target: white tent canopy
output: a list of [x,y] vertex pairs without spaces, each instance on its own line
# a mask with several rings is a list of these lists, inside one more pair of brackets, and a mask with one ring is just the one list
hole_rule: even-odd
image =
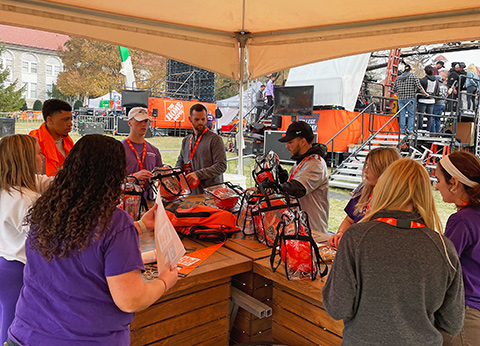
[[352,56],[329,60],[290,69],[287,81],[286,86],[295,86],[314,85],[314,105],[339,105],[350,111],[353,111],[368,63],[370,54],[363,54]]
[[253,79],[275,71],[328,59],[385,49],[432,43],[475,40],[480,37],[480,2],[476,0],[438,0],[434,3],[411,0],[398,1],[388,0],[359,1],[355,0],[326,1],[322,0],[306,0],[299,2],[284,0],[233,0],[229,1],[205,0],[200,2],[155,0],[0,0],[0,23],[50,31],[94,39],[152,52],[234,78],[239,79],[243,58],[239,58],[239,46],[247,45],[247,77]]
[[[323,60],[386,49],[433,43],[475,40],[480,37],[480,4],[478,0],[438,0],[434,3],[414,0],[395,1],[391,0],[340,0],[336,1],[314,0],[293,1],[289,0],[232,0],[228,1],[206,0],[194,2],[186,0],[169,1],[159,0],[0,0],[0,23],[50,31],[93,39],[151,52],[228,76],[242,82],[284,69]],[[239,160],[239,171],[243,172],[242,160]],[[243,120],[238,131],[242,133]]]

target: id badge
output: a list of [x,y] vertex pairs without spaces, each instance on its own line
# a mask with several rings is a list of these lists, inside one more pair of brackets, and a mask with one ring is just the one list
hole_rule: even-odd
[[190,162],[183,164],[183,170],[185,174],[188,174],[193,172],[193,168],[191,162]]

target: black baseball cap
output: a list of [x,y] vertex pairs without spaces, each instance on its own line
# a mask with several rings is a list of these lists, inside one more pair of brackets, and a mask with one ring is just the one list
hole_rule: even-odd
[[440,60],[436,62],[436,64],[440,64],[443,68],[444,66],[444,62]]
[[311,126],[306,123],[307,122],[301,121],[295,121],[290,124],[287,129],[286,134],[285,136],[277,140],[280,142],[286,142],[290,141],[295,138],[300,137],[305,138],[309,143],[312,139],[313,141],[314,135]]

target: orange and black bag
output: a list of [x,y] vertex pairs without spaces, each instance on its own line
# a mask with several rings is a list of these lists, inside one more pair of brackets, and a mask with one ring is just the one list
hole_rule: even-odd
[[[274,242],[270,260],[272,270],[274,273],[282,261],[285,265],[285,273],[288,280],[315,280],[317,274],[323,277],[328,273],[328,267],[324,260],[321,256],[317,245],[312,235],[308,219],[307,212],[288,209],[282,214],[282,220],[277,227],[277,234]],[[276,256],[280,257],[276,261]]]
[[270,188],[264,189],[261,183],[258,187],[261,193],[261,197],[256,201],[256,205],[251,209],[250,214],[252,218],[256,237],[259,242],[271,247],[274,245],[274,242],[277,235],[277,225],[281,222],[283,213],[287,210],[291,210],[300,211],[300,205],[296,197],[290,196],[286,193],[274,188]]
[[189,209],[166,210],[167,216],[176,230],[181,235],[186,236],[191,238],[205,241],[222,242],[234,233],[240,231],[236,224],[236,216],[230,212],[216,208],[207,206],[197,206]]

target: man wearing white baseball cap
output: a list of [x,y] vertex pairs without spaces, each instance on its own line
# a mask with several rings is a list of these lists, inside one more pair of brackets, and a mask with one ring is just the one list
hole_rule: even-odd
[[[133,175],[142,183],[147,184],[148,179],[152,177],[152,170],[156,167],[160,167],[162,163],[161,155],[158,149],[145,140],[145,135],[149,125],[150,119],[147,109],[142,107],[133,107],[128,114],[128,123],[130,127],[130,132],[128,137],[121,141],[125,148],[127,165],[127,175]],[[154,196],[147,185],[147,198],[151,200]]]

